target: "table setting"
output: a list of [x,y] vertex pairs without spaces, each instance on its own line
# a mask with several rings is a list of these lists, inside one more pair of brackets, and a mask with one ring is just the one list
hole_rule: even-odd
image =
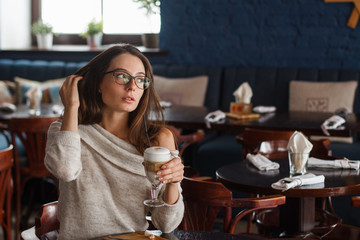
[[[358,175],[359,171],[360,161],[356,160],[342,159],[336,159],[332,160],[326,159],[321,159],[309,156],[313,146],[311,143],[301,132],[295,131],[289,140],[287,146],[289,165],[289,175],[280,179],[279,179],[271,184],[272,188],[283,192],[293,188],[300,187],[304,189],[319,188],[324,188],[324,184],[326,175],[331,176],[335,174],[331,174],[334,170],[350,170],[346,172],[348,176],[350,172],[353,175]],[[248,153],[246,158],[253,167],[255,167],[258,173],[275,176],[281,173],[277,170],[281,167],[279,163],[271,160],[259,153],[253,154]],[[345,174],[341,171],[340,174]]]

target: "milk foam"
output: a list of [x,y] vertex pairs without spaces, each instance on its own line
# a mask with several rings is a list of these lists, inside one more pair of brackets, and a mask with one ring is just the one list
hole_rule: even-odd
[[150,147],[145,150],[144,155],[144,159],[145,161],[154,162],[166,162],[172,159],[172,157],[169,150],[167,148],[158,146],[153,146],[155,147]]

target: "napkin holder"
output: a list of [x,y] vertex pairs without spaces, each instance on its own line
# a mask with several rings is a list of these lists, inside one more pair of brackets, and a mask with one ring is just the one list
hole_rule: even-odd
[[230,105],[230,113],[239,115],[248,114],[252,113],[252,103],[245,103],[231,102]]
[[245,103],[231,102],[230,105],[230,112],[226,113],[226,116],[229,117],[237,119],[258,119],[260,116],[260,114],[254,113],[252,111],[252,103]]

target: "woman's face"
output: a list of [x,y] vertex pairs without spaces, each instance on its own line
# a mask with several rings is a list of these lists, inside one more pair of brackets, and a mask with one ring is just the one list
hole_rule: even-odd
[[[113,73],[106,73],[101,81],[100,88],[102,99],[104,104],[103,107],[105,111],[122,112],[130,112],[134,111],[137,107],[140,100],[143,94],[144,90],[137,87],[133,78],[128,84],[120,85],[114,81]],[[117,69],[132,76],[145,76],[145,68],[141,60],[137,57],[128,53],[123,54],[119,55],[112,60],[106,72],[112,71]]]

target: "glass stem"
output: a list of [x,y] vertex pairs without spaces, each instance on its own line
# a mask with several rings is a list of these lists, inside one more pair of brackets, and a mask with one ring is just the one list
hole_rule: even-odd
[[152,200],[156,201],[157,199],[157,192],[158,186],[154,185],[152,185],[151,192],[151,196]]

